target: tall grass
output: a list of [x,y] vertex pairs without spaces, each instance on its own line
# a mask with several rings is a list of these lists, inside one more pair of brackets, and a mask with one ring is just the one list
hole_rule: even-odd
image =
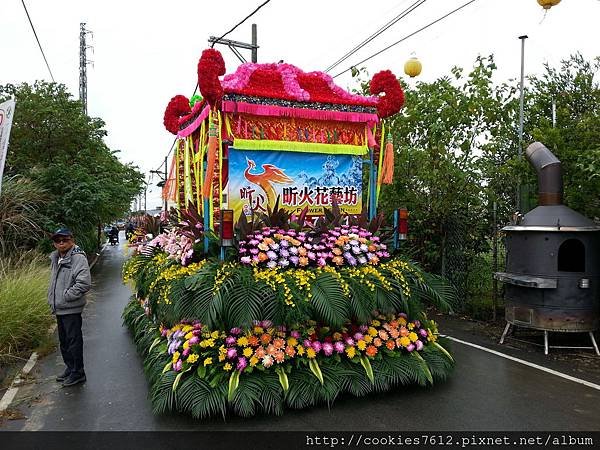
[[28,252],[18,256],[0,259],[0,362],[7,361],[13,356],[22,355],[44,343],[48,337],[48,331],[53,319],[46,301],[47,289],[50,275],[49,262],[45,257],[33,252]]

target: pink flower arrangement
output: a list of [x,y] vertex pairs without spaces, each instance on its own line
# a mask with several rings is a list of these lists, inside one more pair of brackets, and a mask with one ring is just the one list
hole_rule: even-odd
[[177,229],[173,229],[162,233],[157,236],[148,243],[148,246],[161,248],[163,250],[168,254],[168,258],[175,260],[185,266],[192,260],[194,253],[193,246],[195,242],[193,238]]
[[240,262],[244,264],[270,268],[305,267],[322,267],[327,265],[346,266],[358,266],[366,264],[376,265],[383,259],[390,256],[385,244],[379,242],[379,238],[367,230],[356,226],[348,226],[344,225],[325,232],[319,237],[313,233],[299,232],[292,230],[274,229],[266,227],[259,231],[248,235],[245,240],[241,241],[239,247]]
[[377,316],[367,325],[348,324],[338,331],[317,327],[313,321],[290,331],[284,327],[276,327],[269,321],[255,321],[249,329],[232,328],[228,333],[217,331],[212,331],[198,322],[183,322],[169,329],[161,327],[161,336],[167,340],[167,352],[172,358],[171,365],[173,370],[178,371],[184,370],[194,365],[210,366],[223,371],[237,370],[241,372],[251,371],[256,367],[265,369],[301,359],[327,358],[343,356],[350,359],[363,355],[373,358],[405,352],[422,351],[427,343],[436,341],[436,329],[433,321],[428,329],[418,320],[409,321],[405,313],[395,315]]

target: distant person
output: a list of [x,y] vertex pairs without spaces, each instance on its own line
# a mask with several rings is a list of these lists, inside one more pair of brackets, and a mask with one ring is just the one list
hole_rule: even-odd
[[130,221],[127,226],[126,231],[126,238],[129,240],[134,233],[135,229],[134,224]]
[[112,237],[113,237],[116,242],[119,242],[118,235],[119,235],[119,231],[116,225],[113,225],[110,231],[109,232],[109,238]]
[[51,276],[48,291],[48,300],[52,313],[56,315],[61,353],[67,369],[55,379],[67,387],[86,381],[83,358],[82,312],[86,303],[86,294],[91,288],[91,277],[86,255],[75,243],[72,232],[66,228],[60,228],[51,236],[56,250],[50,254],[51,266]]

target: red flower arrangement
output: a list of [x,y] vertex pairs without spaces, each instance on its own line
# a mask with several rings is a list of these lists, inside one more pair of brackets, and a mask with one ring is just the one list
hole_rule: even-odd
[[191,114],[191,108],[189,104],[189,100],[183,95],[177,95],[171,99],[165,110],[163,123],[166,129],[173,134],[177,134],[179,130],[179,117]]
[[377,105],[377,109],[379,117],[382,118],[388,117],[400,111],[404,103],[404,93],[395,75],[390,70],[387,70],[376,73],[370,83],[370,90],[373,95],[384,93],[385,95],[381,96]]
[[211,107],[216,106],[223,96],[223,88],[218,77],[224,75],[226,71],[224,60],[220,52],[211,48],[203,51],[198,64],[198,83],[201,94]]

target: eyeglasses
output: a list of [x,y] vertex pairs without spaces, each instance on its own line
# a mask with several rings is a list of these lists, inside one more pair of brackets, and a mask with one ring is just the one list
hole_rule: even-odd
[[59,238],[54,240],[54,243],[59,244],[66,242],[72,241],[71,240],[71,238]]

